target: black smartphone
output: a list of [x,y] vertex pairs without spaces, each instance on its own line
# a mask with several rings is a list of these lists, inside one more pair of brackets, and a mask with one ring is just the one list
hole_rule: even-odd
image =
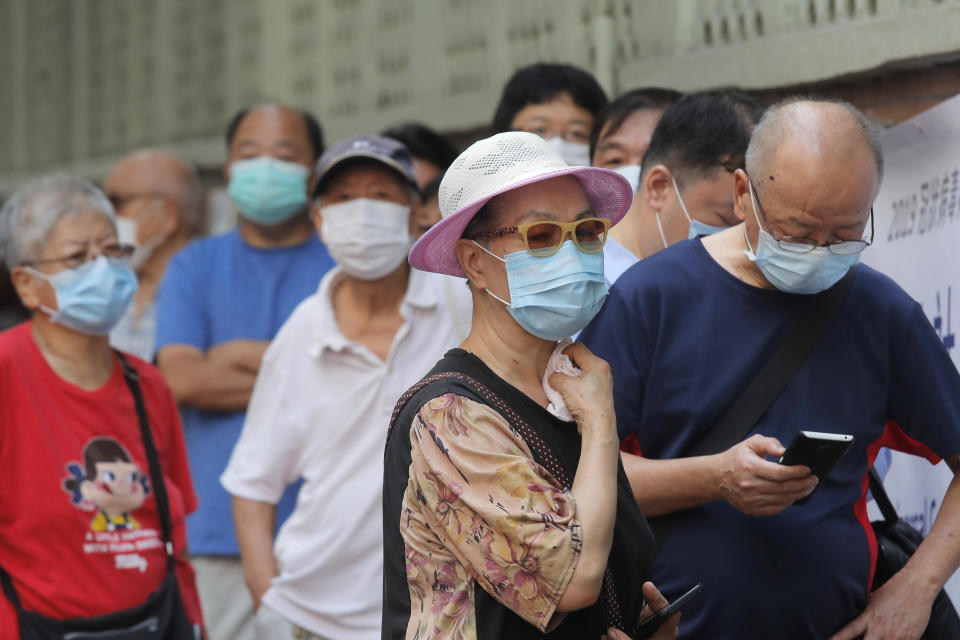
[[[804,431],[800,431],[787,448],[778,463],[785,465],[803,465],[809,467],[812,473],[822,482],[855,441],[853,435]],[[815,492],[816,487],[812,493],[794,502],[797,505],[806,504]]]
[[684,594],[660,610],[639,621],[631,637],[639,639],[651,637],[665,620],[678,611],[679,611],[691,600],[702,591],[702,584],[698,583]]

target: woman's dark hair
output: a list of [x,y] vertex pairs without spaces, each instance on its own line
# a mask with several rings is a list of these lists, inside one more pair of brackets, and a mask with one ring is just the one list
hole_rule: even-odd
[[552,100],[564,93],[569,94],[575,104],[595,115],[608,103],[607,96],[596,80],[590,73],[570,65],[539,63],[518,69],[505,86],[493,118],[492,126],[495,133],[513,130],[512,123],[517,113],[529,104],[541,104]]
[[642,161],[643,175],[654,166],[663,165],[669,168],[679,184],[691,177],[705,175],[719,168],[731,171],[744,167],[745,154],[754,128],[765,108],[753,98],[739,91],[709,91],[689,94],[667,109],[658,123]]
[[440,174],[425,185],[421,192],[421,200],[425,203],[438,197],[439,188],[444,174]]
[[391,138],[400,142],[406,146],[412,156],[428,161],[444,171],[449,167],[459,154],[458,150],[448,139],[421,123],[409,122],[385,129],[380,135]]
[[621,95],[601,109],[596,115],[590,138],[590,157],[593,157],[601,133],[607,128],[607,135],[615,134],[629,117],[635,112],[647,110],[664,111],[681,99],[682,93],[672,89],[656,87],[644,87],[631,90]]
[[[315,161],[321,156],[324,150],[324,142],[322,129],[317,119],[310,112],[298,108],[303,118],[309,145],[313,151]],[[237,130],[242,121],[250,112],[251,108],[245,108],[236,113],[230,120],[227,127],[225,136],[228,152],[232,144]]]
[[499,208],[495,206],[496,197],[488,201],[480,208],[467,225],[461,237],[465,239],[471,239],[477,234],[492,229],[498,224],[500,215]]

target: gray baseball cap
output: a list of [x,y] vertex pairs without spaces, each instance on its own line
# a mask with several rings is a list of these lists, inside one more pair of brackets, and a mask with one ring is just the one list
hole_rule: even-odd
[[317,195],[326,177],[335,167],[348,160],[364,158],[379,162],[394,170],[415,189],[418,187],[411,154],[403,144],[393,139],[377,135],[361,135],[348,138],[338,142],[327,149],[317,161],[317,181],[313,196]]

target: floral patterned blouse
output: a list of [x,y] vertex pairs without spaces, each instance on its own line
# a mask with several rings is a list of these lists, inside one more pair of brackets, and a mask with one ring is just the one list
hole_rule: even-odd
[[505,606],[541,631],[548,631],[564,618],[555,611],[577,566],[582,538],[573,498],[547,470],[535,462],[525,442],[493,408],[449,392],[425,403],[414,418],[410,433],[412,463],[403,500],[400,530],[405,546],[406,569],[412,608],[406,635],[408,640],[430,638],[469,640],[477,637],[474,585],[480,585]]

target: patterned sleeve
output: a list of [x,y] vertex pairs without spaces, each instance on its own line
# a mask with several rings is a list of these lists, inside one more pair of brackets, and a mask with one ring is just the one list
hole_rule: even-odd
[[423,405],[411,426],[411,480],[416,483],[424,516],[446,547],[482,587],[505,606],[544,632],[561,619],[551,620],[578,563],[582,537],[572,494],[564,491],[548,471],[534,461],[528,448],[500,414],[487,406],[453,394],[445,394]]

